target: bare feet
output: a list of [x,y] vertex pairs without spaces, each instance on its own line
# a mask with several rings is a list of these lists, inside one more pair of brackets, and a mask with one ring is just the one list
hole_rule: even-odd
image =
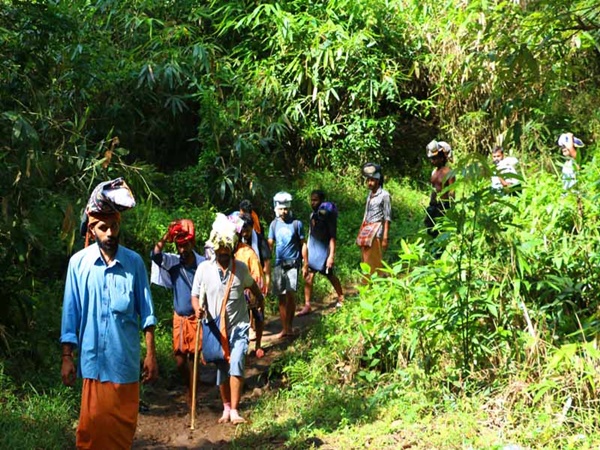
[[276,340],[280,340],[285,338],[289,335],[288,334],[285,330],[282,330],[280,333],[275,336],[275,337]]
[[219,424],[226,423],[230,422],[230,410],[224,410],[221,418],[219,418],[218,422]]
[[278,334],[274,337],[278,340],[295,338],[294,337],[299,333],[299,328],[295,328],[291,331],[285,331],[283,330]]
[[233,409],[231,411],[231,423],[235,425],[239,424],[246,423],[246,420],[242,417],[239,414],[237,410]]
[[298,316],[303,316],[311,313],[311,308],[310,304],[305,304],[303,308],[295,315]]

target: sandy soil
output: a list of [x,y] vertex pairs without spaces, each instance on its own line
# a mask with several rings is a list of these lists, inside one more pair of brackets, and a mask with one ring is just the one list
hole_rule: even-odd
[[[205,365],[199,364],[199,381],[197,391],[197,410],[194,430],[190,430],[191,416],[186,401],[183,388],[178,386],[168,386],[167,382],[158,382],[153,386],[146,387],[142,395],[143,407],[138,420],[138,426],[133,446],[135,450],[225,449],[230,447],[230,443],[236,431],[236,426],[231,424],[217,424],[222,412],[222,407],[218,390],[215,385],[216,371],[213,365]],[[281,329],[279,319],[266,322],[262,345],[266,353],[262,360],[250,355],[246,360],[245,387],[239,410],[243,416],[247,416],[251,403],[266,390],[274,387],[268,384],[267,377],[269,366],[285,349],[292,340],[276,340],[275,336]],[[330,297],[325,304],[313,303],[313,312],[308,315],[294,318],[294,326],[300,336],[321,315],[333,311]],[[254,343],[250,342],[250,348],[254,349]]]

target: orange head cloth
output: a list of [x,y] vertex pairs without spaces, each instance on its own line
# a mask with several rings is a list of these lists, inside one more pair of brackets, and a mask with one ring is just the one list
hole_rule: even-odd
[[103,213],[87,212],[88,219],[88,223],[87,232],[85,238],[85,247],[87,247],[90,241],[94,239],[91,230],[98,222],[103,221],[114,220],[120,223],[121,219],[121,215],[119,212],[107,213]]
[[168,241],[180,245],[190,242],[195,243],[195,230],[194,225],[192,221],[188,219],[182,219],[174,222],[170,225],[168,233]]

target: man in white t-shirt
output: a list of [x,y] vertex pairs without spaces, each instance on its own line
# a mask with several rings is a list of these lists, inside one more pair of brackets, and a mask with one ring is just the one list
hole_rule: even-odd
[[491,188],[500,191],[518,186],[521,182],[516,178],[510,178],[506,176],[512,174],[517,175],[516,166],[519,162],[517,158],[510,156],[506,157],[503,148],[500,146],[496,146],[492,153],[492,158],[496,168],[496,175],[492,176],[491,181]]
[[567,159],[563,165],[561,173],[562,173],[563,190],[570,190],[577,182],[576,173],[579,167],[576,161],[577,159],[577,154],[576,147],[583,147],[584,145],[582,141],[571,133],[563,133],[558,140],[558,145],[562,152],[563,156]]

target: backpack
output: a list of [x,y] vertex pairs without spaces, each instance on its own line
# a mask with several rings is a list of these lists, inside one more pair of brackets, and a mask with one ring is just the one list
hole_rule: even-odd
[[326,202],[321,203],[318,209],[318,213],[325,216],[328,215],[332,215],[332,216],[337,218],[338,214],[338,210],[336,204],[328,201]]

